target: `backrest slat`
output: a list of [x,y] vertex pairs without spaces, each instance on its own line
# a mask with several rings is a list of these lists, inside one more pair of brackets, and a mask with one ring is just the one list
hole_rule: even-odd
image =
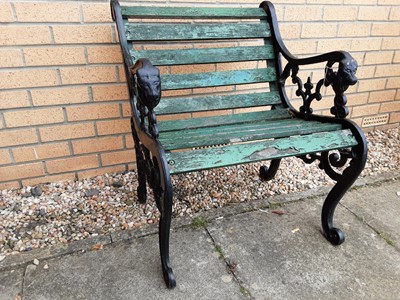
[[179,65],[190,64],[213,63],[229,62],[248,61],[272,59],[274,58],[274,51],[272,45],[267,45],[263,46],[232,47],[218,48],[186,49],[162,50],[131,50],[131,54],[134,59],[139,58],[151,58],[152,63],[159,66],[166,65]]
[[270,37],[271,34],[270,29],[267,23],[240,23],[228,24],[220,23],[218,24],[127,24],[125,27],[128,41],[167,41],[190,40],[238,39],[253,38],[261,38]]
[[256,18],[260,19],[266,17],[265,12],[260,8],[203,8],[181,7],[154,7],[132,6],[130,7],[122,7],[121,11],[124,18],[133,18],[135,17],[144,18],[202,18],[206,19],[213,18],[244,18],[242,19],[251,18]]
[[163,98],[163,99],[155,109],[156,115],[175,114],[193,112],[197,112],[215,110],[246,108],[280,104],[280,97],[278,92],[257,92],[259,93],[241,94],[208,95],[207,96]]
[[185,89],[193,88],[212,87],[230,85],[269,82],[276,80],[276,73],[274,68],[262,69],[238,70],[233,71],[213,72],[186,74],[164,75],[161,76],[161,88],[164,92],[166,90]]

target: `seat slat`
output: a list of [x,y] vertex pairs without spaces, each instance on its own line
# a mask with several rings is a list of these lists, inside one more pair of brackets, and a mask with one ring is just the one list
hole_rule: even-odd
[[342,129],[340,124],[328,123],[310,122],[294,119],[278,122],[265,122],[262,124],[245,124],[226,126],[222,128],[206,128],[184,131],[168,132],[160,136],[160,140],[166,150],[172,150],[190,148],[210,146],[218,144],[229,144],[241,142],[245,142],[273,138],[280,138],[289,136],[309,134],[319,132],[325,132]]
[[267,82],[271,82],[276,80],[276,72],[274,68],[264,68],[260,69],[238,70],[232,71],[214,72],[210,72],[186,74],[165,75],[161,75],[161,90],[172,90],[179,89],[198,88],[211,87],[229,85],[245,84]]
[[153,65],[163,66],[164,65],[179,65],[192,64],[211,63],[232,62],[245,61],[274,59],[274,51],[272,45],[267,45],[263,46],[236,47],[214,48],[192,49],[157,50],[130,50],[134,61],[140,58],[146,58],[150,59]]
[[176,18],[180,19],[185,18],[202,18],[206,19],[213,18],[246,18],[244,19],[253,18],[258,18],[265,19],[267,14],[260,8],[208,8],[210,7],[205,8],[197,7],[199,8],[185,7],[155,7],[133,6],[128,7],[121,7],[121,11],[124,18],[131,18],[135,17],[146,18]]
[[357,142],[350,130],[339,130],[341,131],[324,132],[271,140],[266,140],[250,143],[237,144],[220,147],[177,152],[168,152],[166,155],[170,165],[170,170],[171,174],[175,174],[214,168],[240,164],[266,160],[276,159],[285,157],[302,155],[317,152],[356,146]]
[[154,41],[177,40],[198,40],[221,39],[261,38],[270,37],[271,32],[267,23],[251,23],[245,24],[241,23],[233,24],[228,24],[221,23],[217,24],[128,24],[125,26],[126,36],[128,41]]
[[257,112],[234,114],[230,115],[216,116],[200,118],[182,119],[178,120],[160,121],[158,124],[158,128],[160,132],[179,130],[188,129],[193,129],[203,127],[212,127],[225,125],[232,124],[238,124],[252,122],[256,122],[268,120],[274,120],[287,119],[291,118],[291,116],[286,109],[276,109],[278,110],[273,110]]
[[155,109],[156,115],[173,114],[192,112],[196,112],[214,110],[245,108],[264,106],[280,104],[281,102],[280,97],[278,92],[264,92],[260,93],[243,94],[223,95],[211,95],[196,97],[185,97],[162,99],[159,104]]

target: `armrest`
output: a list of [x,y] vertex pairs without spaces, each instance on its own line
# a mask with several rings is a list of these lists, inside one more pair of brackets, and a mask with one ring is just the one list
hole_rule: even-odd
[[[134,81],[133,87],[136,100],[136,108],[133,104],[133,109],[137,109],[139,114],[140,124],[140,128],[146,132],[150,133],[153,138],[158,138],[158,130],[156,124],[156,115],[153,109],[159,104],[161,97],[161,85],[160,72],[158,68],[154,67],[148,59],[139,59],[131,69],[131,73]],[[148,126],[146,129],[145,118],[146,116],[148,120]]]
[[[291,107],[284,91],[284,84],[287,78],[291,75],[293,84],[297,84],[298,88],[296,95],[302,97],[304,104],[300,109],[300,113],[306,113],[311,114],[312,112],[310,105],[313,100],[321,100],[322,96],[320,92],[321,87],[331,85],[335,93],[334,105],[331,109],[331,113],[338,118],[345,118],[349,112],[346,106],[347,100],[344,93],[350,85],[355,85],[358,80],[356,76],[358,65],[356,61],[348,52],[342,51],[336,51],[306,58],[298,58],[291,54],[284,44],[279,31],[274,7],[272,3],[268,1],[264,1],[259,5],[266,12],[270,24],[272,37],[275,44],[275,51],[278,61],[277,69],[280,74],[279,81],[280,89],[288,107]],[[299,66],[312,64],[326,62],[325,71],[325,76],[317,83],[315,92],[312,92],[313,86],[310,76],[304,85],[305,91],[303,91],[303,84],[301,80],[297,75],[299,70]],[[281,70],[281,60],[279,55],[282,55],[287,61],[285,68]],[[338,62],[338,70],[334,71],[331,67]]]

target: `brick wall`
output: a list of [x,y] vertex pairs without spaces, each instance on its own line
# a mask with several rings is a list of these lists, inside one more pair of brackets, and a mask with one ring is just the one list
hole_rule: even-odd
[[[133,168],[134,157],[133,144],[129,130],[129,103],[119,47],[116,43],[116,31],[110,17],[108,1],[29,1],[9,0],[0,3],[0,189],[67,179],[88,177],[108,172],[119,171]],[[398,127],[400,120],[400,0],[275,0],[275,4],[283,38],[293,54],[301,56],[318,54],[334,50],[349,50],[359,62],[359,83],[349,89],[348,96],[351,118],[361,125],[368,126],[365,117],[375,117],[388,116],[387,123],[380,128]],[[257,6],[259,1],[237,0],[205,0],[199,1],[155,0],[131,2],[152,5],[232,5]],[[327,112],[333,102],[327,100],[316,103],[316,107],[323,113]],[[172,67],[161,71],[166,72],[185,72],[183,67]],[[221,70],[225,68],[222,64],[210,68]]]

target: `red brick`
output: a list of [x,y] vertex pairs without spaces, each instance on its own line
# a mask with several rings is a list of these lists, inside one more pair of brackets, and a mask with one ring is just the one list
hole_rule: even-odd
[[88,102],[89,100],[88,88],[84,86],[79,86],[77,87],[71,87],[53,88],[37,89],[31,90],[32,100],[34,106],[57,105],[80,103]]
[[85,122],[87,123],[69,124],[65,125],[49,126],[39,128],[40,137],[43,142],[48,142],[60,140],[65,140],[78,138],[89,137],[96,135],[95,134],[93,123],[89,122],[89,123]]
[[381,91],[371,92],[370,95],[368,103],[381,102],[390,101],[394,100],[396,92],[396,90],[383,90],[385,91]]
[[9,153],[10,152],[6,149],[0,149],[0,165],[8,164],[11,163],[11,159]]
[[394,102],[384,103],[381,104],[380,113],[400,112],[400,101],[392,101]]
[[29,48],[25,48],[23,51],[27,67],[28,66],[37,66],[58,65],[81,64],[85,64],[86,60],[84,51],[84,47],[56,47],[52,46],[52,47]]
[[130,117],[132,114],[131,110],[131,106],[130,103],[123,103],[122,106],[122,113],[123,117]]
[[61,173],[69,172],[79,170],[89,169],[98,167],[98,160],[97,155],[91,155],[89,156],[77,156],[69,158],[46,161],[47,170],[50,174]]
[[37,139],[36,130],[34,129],[20,129],[18,130],[1,130],[0,132],[0,136],[1,146],[4,147],[10,146],[21,145],[36,143],[38,141]]
[[71,44],[102,43],[112,43],[112,38],[111,25],[57,25],[53,26],[53,30],[55,43],[60,44]]
[[400,113],[392,113],[390,114],[390,118],[389,122],[392,123],[399,123],[400,121]]
[[7,127],[14,127],[29,126],[45,124],[60,123],[64,121],[64,117],[63,112],[61,106],[56,108],[37,109],[21,110],[5,112],[3,113],[6,123]]
[[101,154],[101,158],[103,166],[114,165],[125,163],[130,163],[134,162],[136,158],[135,156],[135,152],[132,150],[123,150],[125,151],[112,152]]
[[88,66],[84,67],[65,67],[60,70],[62,83],[65,84],[77,84],[106,83],[112,83],[117,80],[116,75],[116,70],[114,66]]
[[388,38],[383,38],[382,45],[382,50],[398,50],[400,47],[400,38],[398,37],[386,37]]
[[42,163],[38,162],[40,163],[35,163],[19,165],[13,165],[5,167],[0,167],[0,181],[9,181],[17,179],[40,176],[44,175],[44,173]]
[[68,121],[95,120],[109,118],[115,118],[120,116],[119,106],[116,102],[115,104],[96,104],[68,106],[66,109],[68,118]]
[[365,53],[364,65],[365,64],[366,65],[387,64],[392,62],[393,54],[395,52],[391,51],[371,51],[373,52],[369,52]]
[[130,120],[129,118],[123,118],[125,119],[121,119],[106,121],[97,121],[96,124],[99,136],[100,135],[118,134],[125,133],[131,133]]
[[358,91],[361,92],[378,90],[382,90],[385,88],[386,82],[386,78],[380,78],[376,79],[366,79],[359,82]]
[[83,16],[84,23],[85,22],[111,22],[113,21],[111,17],[110,8],[109,4],[107,3],[96,4],[92,3],[87,3],[89,4],[82,4]]
[[393,64],[391,65],[381,65],[377,66],[375,76],[378,77],[385,77],[396,76],[400,76],[400,64]]
[[38,87],[43,86],[52,86],[57,85],[57,76],[55,70],[51,70],[41,69],[37,70],[27,69],[22,70],[17,70],[2,72],[0,74],[0,86],[5,89],[18,88]]
[[387,89],[391,89],[396,88],[400,89],[400,77],[395,77],[393,78],[388,78],[387,84],[386,87]]
[[8,182],[0,182],[0,190],[5,189],[9,189],[20,188],[20,185],[18,181],[12,181]]
[[115,84],[113,85],[97,85],[92,87],[92,89],[93,97],[94,101],[100,101],[121,100],[127,100],[129,99],[129,95],[128,88],[126,84]]
[[293,21],[297,22],[304,21],[311,21],[322,20],[322,6],[296,6],[292,5],[294,6],[289,6],[285,7],[285,21]]
[[336,35],[337,29],[337,25],[336,24],[326,23],[322,23],[317,25],[313,23],[304,23],[302,29],[301,37],[304,38],[312,38],[331,37],[335,37]]
[[0,3],[0,23],[5,23],[14,21],[13,20],[13,15],[11,7],[9,3]]
[[122,63],[123,61],[120,46],[118,45],[114,45],[112,46],[93,46],[87,47],[88,55],[88,61],[93,64],[96,63]]
[[353,110],[351,116],[352,118],[355,117],[365,116],[377,114],[379,110],[380,104],[370,104],[366,105],[353,107]]
[[40,160],[59,157],[69,156],[70,154],[68,143],[64,142],[62,143],[54,143],[44,144],[27,147],[16,148],[12,150],[14,158],[16,162],[23,162],[27,161]]
[[[325,6],[324,9],[323,19],[329,21],[336,21],[340,20],[342,21],[344,20],[353,21],[357,19],[357,14],[358,8],[355,6],[341,6],[334,5],[336,6]],[[325,4],[325,2],[324,1],[321,5]]]
[[49,27],[45,26],[2,26],[0,29],[0,45],[26,45],[47,44],[51,44],[51,37]]
[[15,2],[14,5],[17,18],[18,22],[80,22],[80,15],[79,8],[78,4],[74,3],[41,3]]
[[0,68],[7,68],[23,66],[23,62],[21,52],[19,49],[0,49],[0,58],[1,56],[0,64]]
[[0,91],[0,109],[10,109],[15,108],[26,107],[30,106],[30,105],[29,99],[27,91]]
[[390,7],[386,7],[382,6],[381,7],[375,6],[360,6],[359,8],[358,19],[361,20],[387,20],[389,15],[390,9]]
[[95,153],[100,152],[115,150],[119,150],[123,148],[122,137],[118,136],[119,137],[105,137],[93,139],[88,139],[76,141],[72,142],[73,149],[75,154]]

